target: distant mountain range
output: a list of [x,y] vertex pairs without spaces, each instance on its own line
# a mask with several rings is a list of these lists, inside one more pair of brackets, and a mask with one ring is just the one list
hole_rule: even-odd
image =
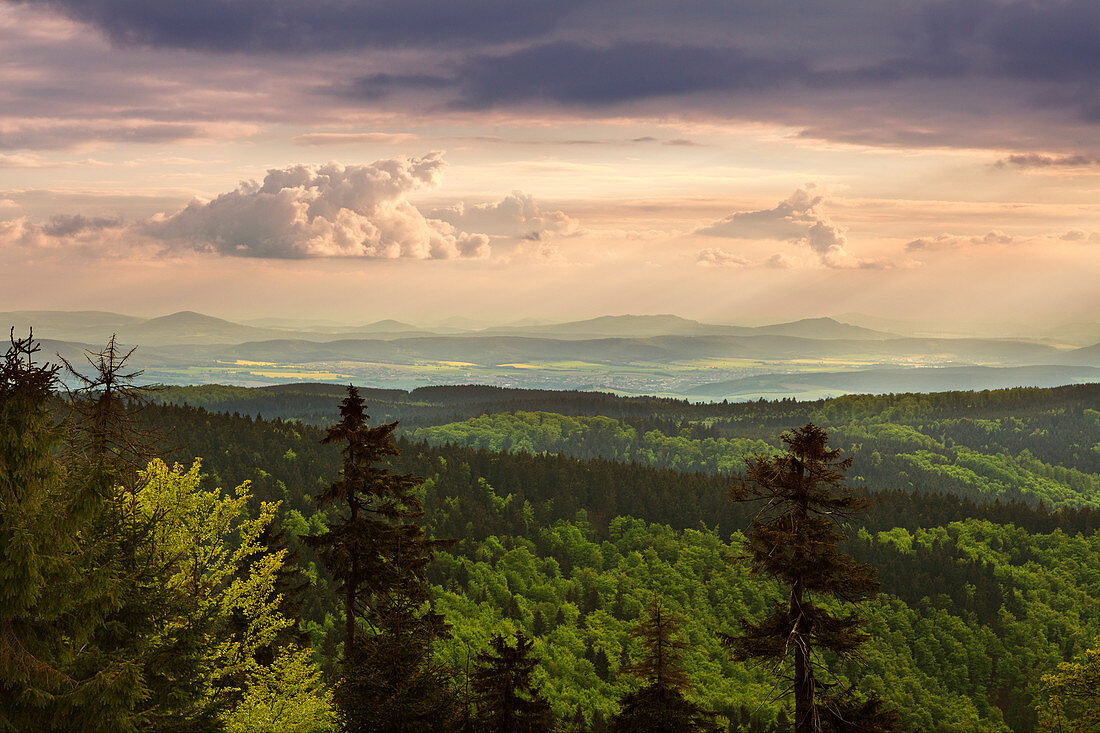
[[0,314],[0,325],[13,325],[20,334],[33,326],[46,354],[59,353],[72,361],[117,333],[121,344],[138,346],[134,366],[147,369],[148,379],[177,383],[195,380],[259,383],[291,379],[293,374],[322,375],[380,386],[414,386],[435,380],[583,389],[602,388],[711,398],[836,392],[926,391],[1032,385],[1047,386],[1100,379],[1100,343],[1075,349],[1037,340],[898,336],[890,332],[822,317],[753,327],[702,323],[670,314],[609,316],[556,324],[535,323],[464,331],[453,324],[429,331],[394,319],[339,330],[327,322],[297,322],[314,330],[275,327],[284,321],[266,319],[248,325],[189,311],[148,319],[106,312],[20,311]]
[[642,338],[665,336],[738,336],[773,335],[815,339],[880,340],[898,338],[896,334],[855,326],[828,318],[816,318],[756,327],[709,324],[668,314],[604,316],[586,320],[552,324],[518,322],[510,325],[476,329],[446,325],[429,329],[394,320],[382,320],[360,326],[338,326],[331,323],[266,319],[244,324],[190,311],[184,311],[149,319],[98,311],[17,311],[0,314],[0,322],[21,331],[33,326],[43,338],[84,341],[104,341],[112,334],[117,334],[122,341],[144,345],[199,344],[227,344],[284,338],[323,342],[341,338],[403,338],[440,335],[517,336],[563,339]]
[[301,363],[335,361],[360,361],[407,364],[422,360],[466,362],[483,366],[528,362],[569,361],[609,364],[659,363],[666,364],[702,359],[741,359],[768,360],[861,358],[879,361],[934,356],[941,361],[967,363],[1036,364],[1059,364],[1068,354],[1048,345],[1024,342],[971,339],[899,339],[864,341],[762,335],[746,336],[660,336],[641,338],[560,339],[543,337],[459,335],[388,339],[341,339],[321,343],[295,339],[256,341],[227,346],[161,347],[157,353],[190,353],[210,358]]
[[634,315],[604,316],[587,320],[548,325],[498,327],[485,329],[482,333],[497,335],[521,335],[576,339],[585,338],[639,338],[672,335],[725,335],[729,336],[778,335],[820,339],[879,339],[896,338],[896,334],[883,332],[839,322],[831,318],[802,319],[794,322],[755,327],[709,324],[669,314],[656,315]]

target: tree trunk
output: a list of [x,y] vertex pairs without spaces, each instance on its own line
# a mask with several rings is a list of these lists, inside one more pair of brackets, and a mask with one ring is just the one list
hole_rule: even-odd
[[805,621],[801,616],[802,592],[801,584],[797,583],[792,589],[789,614],[794,627],[791,637],[794,649],[795,733],[817,733],[818,729],[814,703],[814,683],[809,654],[810,650],[805,635]]
[[[355,611],[356,591],[359,579],[358,556],[356,552],[352,552],[350,574],[346,581],[345,596],[345,630],[344,657],[345,661],[352,661],[356,650],[356,622]],[[358,512],[358,503],[353,497],[349,503],[351,523],[354,527]]]
[[[793,625],[791,637],[794,650],[795,733],[818,733],[819,729],[814,702],[814,680],[811,666],[809,640],[809,628],[802,611],[803,597],[802,578],[796,580],[792,587],[788,619]],[[804,464],[798,462],[799,489],[798,502],[798,525],[796,529],[796,541],[793,555],[797,562],[802,560],[808,516],[808,494],[806,485]]]

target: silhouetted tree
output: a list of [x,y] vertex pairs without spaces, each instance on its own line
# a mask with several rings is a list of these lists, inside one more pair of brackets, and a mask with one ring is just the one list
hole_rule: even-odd
[[637,676],[644,683],[641,688],[625,696],[621,702],[621,711],[610,721],[609,730],[613,733],[668,733],[702,731],[717,733],[718,729],[714,720],[715,715],[683,697],[690,683],[682,667],[682,652],[688,645],[676,636],[679,619],[664,608],[656,597],[647,610],[645,618],[635,627],[631,635],[643,644],[643,658],[619,671]]
[[490,641],[490,651],[479,653],[472,678],[477,704],[478,730],[488,733],[538,733],[550,730],[551,706],[535,686],[531,675],[539,662],[529,654],[533,643],[520,632],[516,632],[513,647],[500,634]]
[[790,586],[789,598],[772,602],[770,611],[758,621],[742,621],[743,634],[723,637],[739,660],[763,660],[773,663],[777,676],[788,664],[792,670],[796,733],[816,733],[824,729],[852,731],[892,731],[897,717],[882,710],[878,699],[860,700],[851,689],[840,695],[823,695],[826,685],[820,653],[826,649],[842,658],[856,658],[858,647],[869,638],[857,613],[837,614],[814,602],[815,596],[855,603],[877,593],[879,587],[874,570],[838,550],[839,543],[847,537],[842,531],[856,514],[868,507],[868,500],[854,496],[841,486],[844,475],[851,465],[851,458],[841,458],[838,450],[827,448],[828,434],[811,423],[782,435],[787,452],[774,456],[756,455],[746,460],[747,472],[730,491],[733,502],[764,502],[746,534],[748,562],[752,573],[770,577]]
[[338,515],[325,532],[306,537],[333,577],[344,600],[345,625],[342,673],[334,694],[347,731],[411,731],[447,729],[457,712],[447,670],[431,660],[431,644],[448,633],[442,616],[424,608],[428,601],[426,570],[440,541],[429,539],[417,520],[423,512],[415,491],[422,481],[413,475],[393,475],[382,463],[399,454],[392,438],[396,423],[370,427],[363,400],[354,386],[350,386],[340,408],[340,421],[329,428],[322,443],[343,443],[342,476],[317,496],[318,506],[337,505]]

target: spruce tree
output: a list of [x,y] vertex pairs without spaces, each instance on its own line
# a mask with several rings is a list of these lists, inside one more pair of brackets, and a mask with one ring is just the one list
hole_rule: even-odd
[[740,560],[747,561],[752,573],[780,581],[791,589],[787,598],[773,601],[769,612],[758,621],[742,621],[742,634],[722,638],[740,661],[759,660],[771,663],[778,676],[788,666],[795,705],[795,733],[816,733],[823,730],[850,731],[893,731],[898,716],[883,709],[878,698],[862,699],[851,689],[831,696],[821,655],[826,650],[846,660],[858,659],[858,649],[869,637],[857,612],[835,613],[817,602],[817,598],[853,603],[872,597],[879,589],[874,569],[858,563],[838,549],[846,525],[869,504],[849,493],[841,484],[852,458],[841,458],[839,450],[827,448],[827,432],[811,424],[782,435],[787,452],[774,456],[756,455],[746,460],[747,471],[730,491],[733,502],[763,502],[746,534],[747,554]]
[[48,711],[57,695],[73,690],[64,670],[69,605],[65,597],[46,592],[51,585],[66,585],[75,579],[73,525],[66,513],[62,493],[63,469],[54,455],[62,440],[62,431],[51,413],[49,402],[57,381],[58,367],[35,362],[39,349],[32,336],[16,339],[13,328],[0,368],[0,729],[26,730],[36,721],[51,722]]
[[340,406],[340,421],[329,428],[322,442],[343,444],[342,476],[317,496],[318,506],[335,505],[338,514],[325,532],[307,537],[333,577],[343,598],[345,621],[342,672],[334,694],[345,728],[350,731],[446,730],[455,716],[456,706],[447,671],[431,660],[431,644],[448,634],[442,616],[424,608],[428,600],[426,572],[436,547],[445,543],[430,539],[416,521],[423,513],[415,491],[422,481],[415,476],[393,474],[382,464],[399,453],[392,436],[397,423],[369,426],[364,402],[353,385]]
[[529,654],[533,643],[520,632],[516,632],[513,647],[500,634],[490,641],[490,651],[479,653],[472,680],[477,706],[477,729],[486,733],[541,733],[551,730],[551,711],[549,703],[535,686],[531,675],[539,662]]
[[[173,572],[173,559],[155,552],[158,517],[135,510],[141,499],[140,477],[152,456],[156,436],[140,427],[140,411],[146,403],[145,390],[133,384],[142,372],[127,367],[134,350],[123,350],[113,335],[101,351],[85,353],[86,368],[62,359],[69,381],[77,386],[67,394],[73,420],[65,453],[68,470],[67,490],[72,512],[81,525],[79,559],[87,619],[96,629],[72,665],[74,677],[112,680],[93,699],[67,711],[70,721],[91,718],[112,722],[106,727],[175,729],[216,725],[219,706],[211,698],[203,682],[209,615],[195,612],[195,598],[166,582]],[[187,618],[190,623],[175,625],[169,619]]]
[[664,608],[656,597],[647,609],[646,616],[633,630],[632,636],[640,640],[643,647],[643,658],[619,671],[637,676],[643,683],[641,688],[625,696],[621,702],[621,710],[610,722],[609,730],[613,733],[668,733],[702,731],[718,733],[713,714],[683,697],[690,683],[682,667],[682,652],[688,645],[676,635],[679,619]]

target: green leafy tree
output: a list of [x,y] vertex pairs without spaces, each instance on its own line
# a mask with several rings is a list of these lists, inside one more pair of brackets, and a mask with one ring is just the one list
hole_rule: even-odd
[[860,731],[893,730],[895,716],[882,712],[876,700],[851,702],[852,692],[830,696],[824,692],[830,685],[821,653],[826,650],[846,659],[856,659],[859,647],[869,639],[859,615],[853,611],[840,615],[818,602],[817,598],[856,603],[878,592],[879,585],[873,568],[859,564],[838,549],[845,525],[868,505],[867,500],[854,496],[841,486],[845,473],[851,467],[851,458],[841,458],[839,450],[827,448],[828,434],[811,423],[782,435],[787,452],[774,456],[756,455],[746,460],[747,471],[730,493],[734,502],[763,502],[746,535],[747,559],[752,573],[773,578],[791,587],[787,599],[773,601],[769,611],[759,620],[742,622],[742,634],[724,638],[739,660],[762,660],[772,663],[777,676],[790,666],[795,707],[795,733],[816,733],[825,729]]
[[490,641],[490,651],[479,653],[472,678],[477,706],[477,729],[486,733],[540,733],[550,730],[551,707],[548,701],[543,697],[533,681],[533,672],[539,661],[530,655],[533,642],[517,631],[512,646],[500,634]]
[[317,496],[318,506],[335,505],[338,515],[325,532],[307,537],[336,582],[343,599],[345,622],[342,674],[336,688],[336,700],[345,728],[356,731],[389,731],[442,729],[451,724],[457,709],[447,669],[431,659],[431,644],[448,633],[442,616],[426,608],[429,598],[425,573],[437,547],[446,543],[430,539],[416,520],[423,514],[416,491],[422,480],[410,474],[393,474],[383,465],[386,459],[400,455],[392,437],[396,423],[370,427],[363,399],[352,385],[340,407],[340,421],[329,428],[322,442],[343,444],[341,477]]
[[621,710],[610,722],[609,730],[613,733],[668,733],[702,731],[718,733],[714,714],[685,698],[684,694],[689,686],[689,680],[683,669],[682,652],[688,645],[676,635],[680,620],[664,608],[655,597],[646,612],[646,617],[636,626],[631,635],[642,642],[643,655],[640,661],[626,666],[622,671],[638,677],[643,683],[641,688],[626,695],[621,702]]
[[1081,659],[1062,663],[1056,671],[1042,677],[1042,699],[1038,706],[1039,720],[1038,729],[1044,733],[1100,733],[1100,637],[1096,646],[1086,651]]
[[[162,620],[161,633],[169,637],[181,629],[199,628],[202,632],[201,658],[203,674],[191,682],[198,691],[196,708],[217,718],[212,727],[224,725],[231,730],[311,731],[331,729],[334,721],[330,694],[319,681],[320,671],[307,648],[278,642],[295,623],[280,612],[280,597],[275,591],[286,552],[264,553],[263,534],[278,512],[278,503],[261,501],[254,518],[249,516],[251,496],[247,483],[230,492],[202,488],[199,462],[186,469],[154,460],[143,473],[134,500],[135,512],[156,519],[154,543],[143,549],[143,561],[156,565],[168,561],[172,572],[161,579],[165,586],[191,602],[180,614]],[[181,714],[178,703],[160,721],[157,728],[172,728]],[[275,657],[268,663],[265,658],[272,649]],[[278,696],[278,706],[265,707]]]

